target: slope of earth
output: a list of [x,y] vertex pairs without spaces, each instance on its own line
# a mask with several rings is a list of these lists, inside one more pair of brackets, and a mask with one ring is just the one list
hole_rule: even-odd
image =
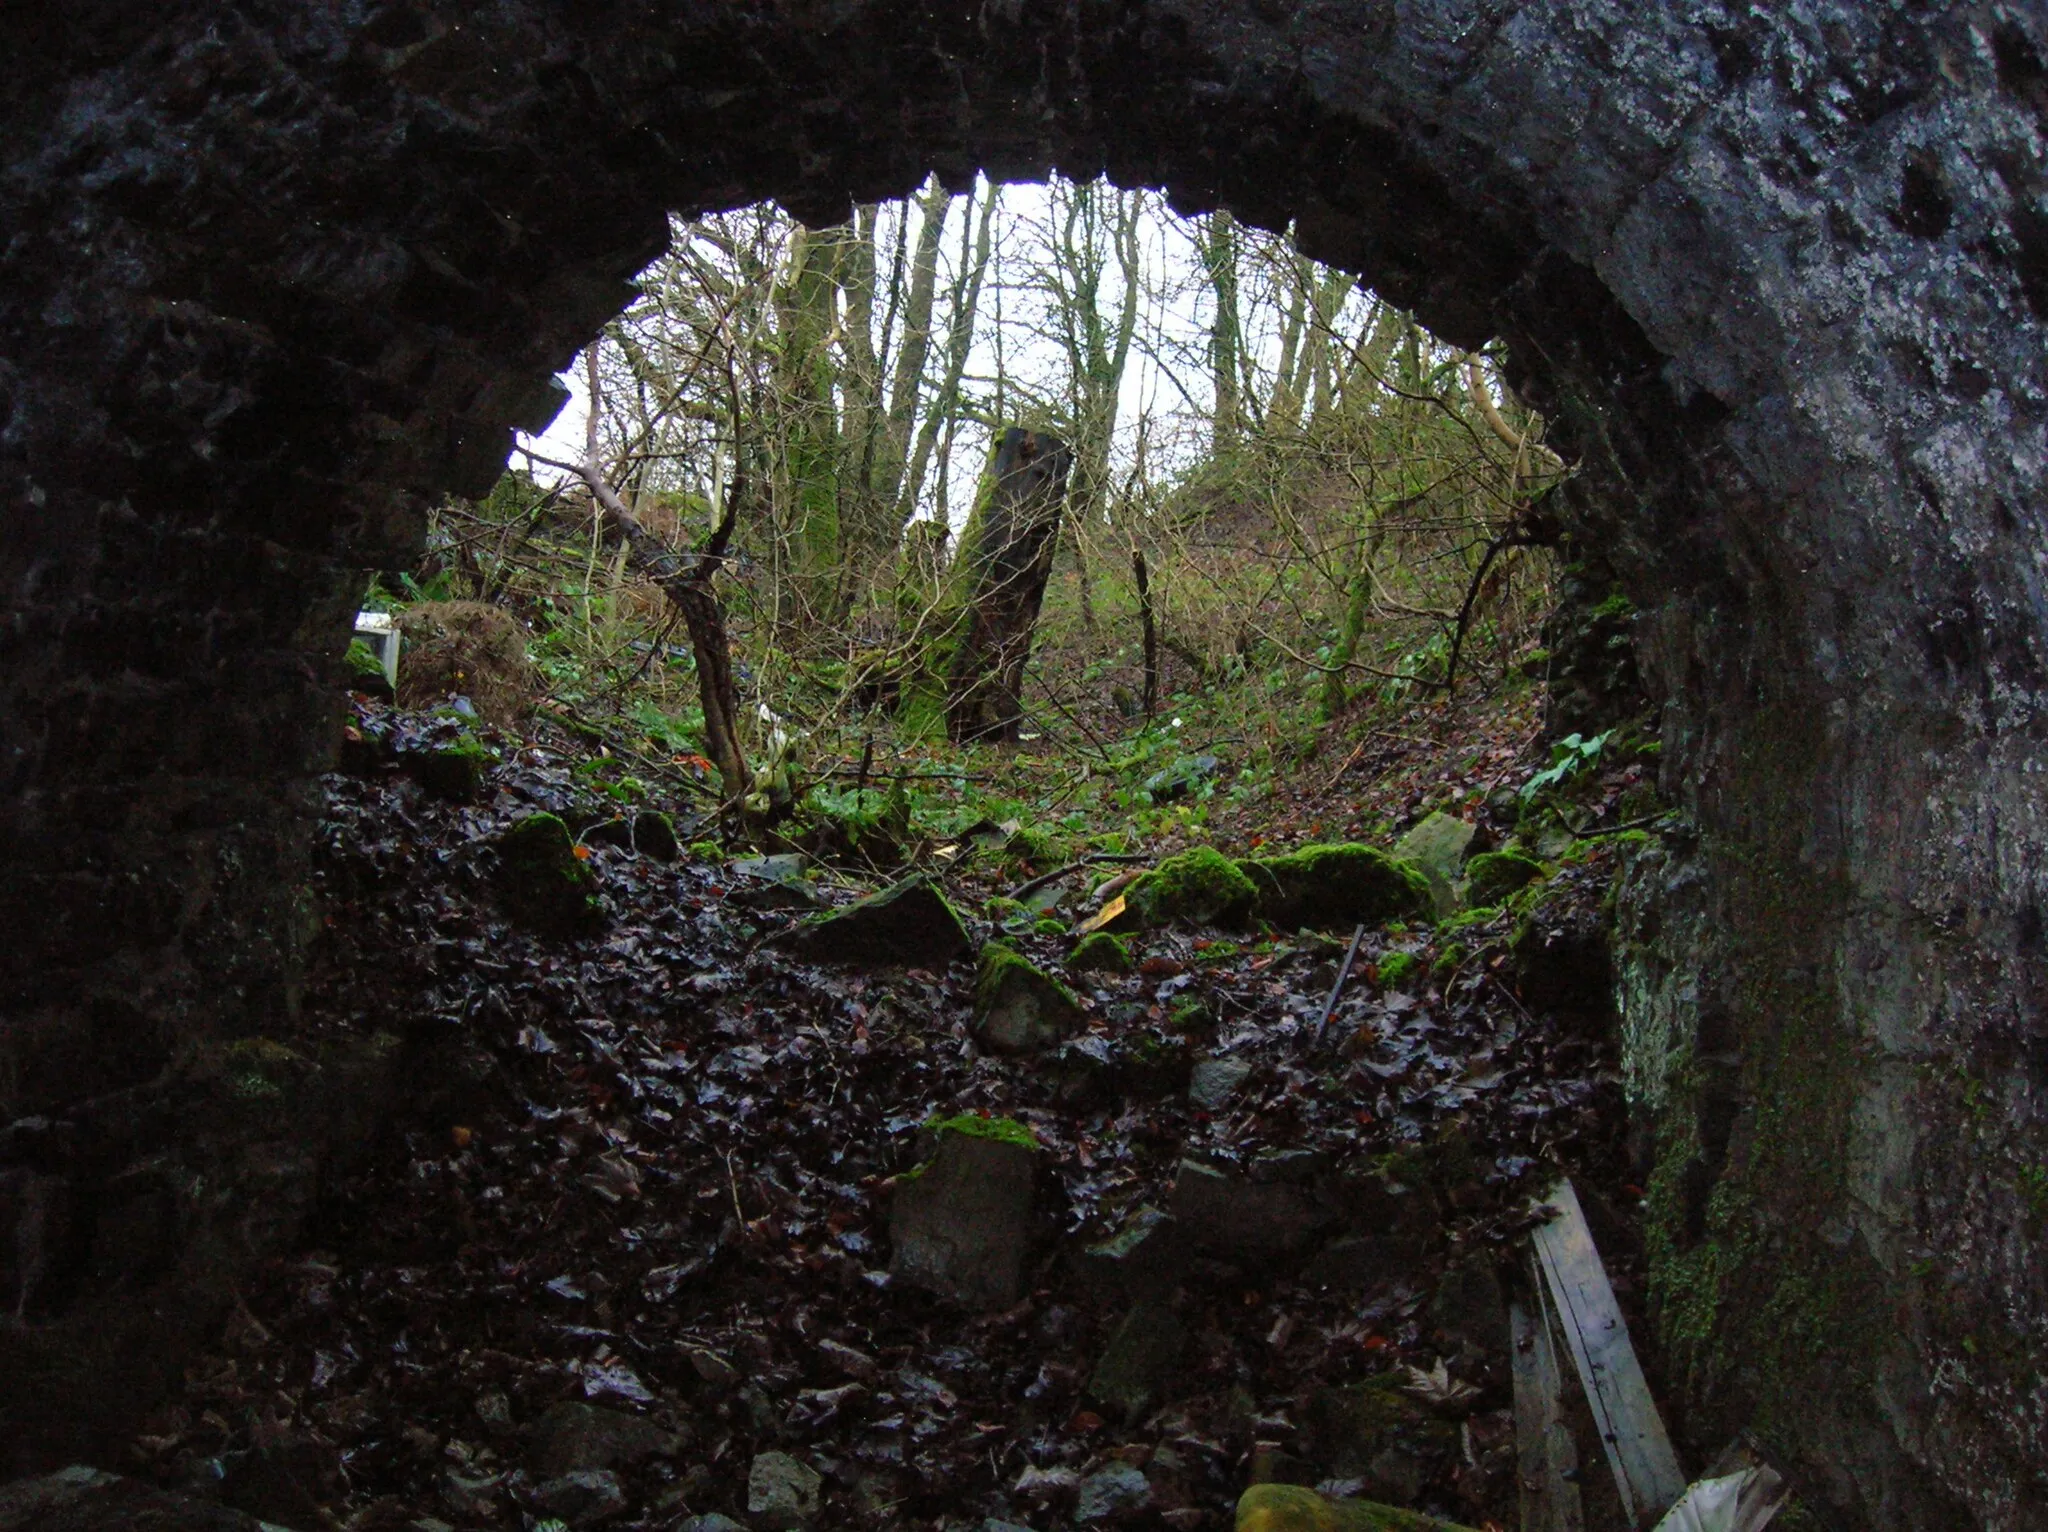
[[[596,877],[604,928],[580,939],[541,938],[513,923],[495,896],[498,832],[538,809],[597,819],[575,741],[550,726],[499,746],[467,803],[428,792],[409,770],[449,721],[357,701],[350,773],[332,776],[317,875],[325,928],[297,1046],[386,1033],[404,1053],[411,1107],[368,1174],[329,1188],[307,1249],[267,1271],[127,1466],[297,1528],[673,1526],[722,1513],[767,1526],[1160,1524],[1221,1529],[1246,1483],[1276,1477],[1397,1502],[1480,1526],[1513,1522],[1516,1498],[1504,1305],[1531,1203],[1562,1169],[1576,1176],[1626,1304],[1634,1305],[1622,1109],[1608,1032],[1601,905],[1619,854],[1615,837],[1558,848],[1546,881],[1457,927],[1371,930],[1319,1047],[1314,1034],[1347,935],[1168,929],[1132,936],[1132,972],[1067,972],[1068,939],[1027,927],[1011,943],[1075,990],[1080,1020],[1059,1048],[1004,1057],[976,1046],[972,952],[943,969],[807,965],[778,943],[812,894],[755,879],[703,842],[667,863],[585,835],[577,855]],[[892,1239],[892,1201],[934,1153],[935,1123],[973,1117],[992,1135],[1034,1139],[1023,1278],[1011,1303],[976,1311],[911,1285]],[[1402,804],[1459,795],[1489,834],[1531,759],[1403,759]],[[979,897],[972,861],[949,889],[977,938]]]

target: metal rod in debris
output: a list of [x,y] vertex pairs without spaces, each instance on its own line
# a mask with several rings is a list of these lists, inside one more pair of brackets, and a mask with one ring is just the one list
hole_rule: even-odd
[[1311,1050],[1320,1047],[1336,1005],[1350,973],[1366,931],[1366,925],[1362,923],[1357,927],[1323,1008],[1311,1045]]

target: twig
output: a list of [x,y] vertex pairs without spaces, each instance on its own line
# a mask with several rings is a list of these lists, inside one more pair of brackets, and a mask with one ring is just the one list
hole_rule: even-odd
[[1148,854],[1120,854],[1099,852],[1091,853],[1051,871],[1029,879],[1007,892],[1005,897],[1018,901],[1035,891],[1085,866],[1093,864],[1126,864],[1147,862],[1153,858]]
[[1329,1024],[1366,932],[1366,924],[1360,923],[1357,927],[1324,1006],[1310,1048],[1310,1052],[1321,1046]]
[[1589,826],[1584,828],[1574,826],[1559,810],[1558,819],[1577,839],[1586,839],[1646,828],[1670,816],[1674,811],[1666,809],[1615,825],[1596,829]]

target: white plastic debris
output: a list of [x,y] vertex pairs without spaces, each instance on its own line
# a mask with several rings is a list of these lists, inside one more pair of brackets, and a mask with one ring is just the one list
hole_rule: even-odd
[[1779,1475],[1766,1466],[1754,1466],[1732,1474],[1695,1481],[1656,1525],[1655,1532],[1759,1532],[1772,1520],[1784,1500],[1785,1487]]

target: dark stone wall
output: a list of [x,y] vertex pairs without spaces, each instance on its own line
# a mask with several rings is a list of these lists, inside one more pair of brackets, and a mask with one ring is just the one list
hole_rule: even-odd
[[[773,197],[815,222],[922,177],[1108,172],[1279,227],[1461,342],[1499,334],[1584,471],[1569,493],[1575,534],[1607,556],[1637,607],[1638,662],[1663,707],[1669,787],[1697,816],[1697,848],[1638,866],[1624,902],[1623,994],[1632,1086],[1655,1138],[1652,1234],[1660,1318],[1697,1436],[1754,1421],[1852,1522],[2037,1526],[2048,1497],[2048,1274],[2040,1257],[2048,1203],[2048,940],[2043,933],[2044,462],[2048,462],[2048,23],[2036,5],[1418,0],[583,0],[255,0],[234,6],[80,0],[13,18],[0,72],[0,1070],[1,1153],[70,1188],[86,1252],[120,1240],[108,1189],[153,1154],[177,1229],[199,1228],[193,1134],[112,1132],[107,1101],[209,1076],[191,1061],[290,1022],[311,779],[334,742],[330,675],[359,568],[401,559],[433,494],[488,485],[514,426],[552,409],[551,373],[625,301],[624,281],[661,246],[665,214]],[[43,1364],[115,1307],[201,1322],[178,1297],[290,1235],[288,1218],[183,1245],[176,1279],[88,1263],[70,1316],[0,1338],[0,1370]],[[241,1168],[263,1186],[260,1124],[206,1140]],[[21,1414],[21,1392],[0,1387],[0,1437],[41,1441]]]

